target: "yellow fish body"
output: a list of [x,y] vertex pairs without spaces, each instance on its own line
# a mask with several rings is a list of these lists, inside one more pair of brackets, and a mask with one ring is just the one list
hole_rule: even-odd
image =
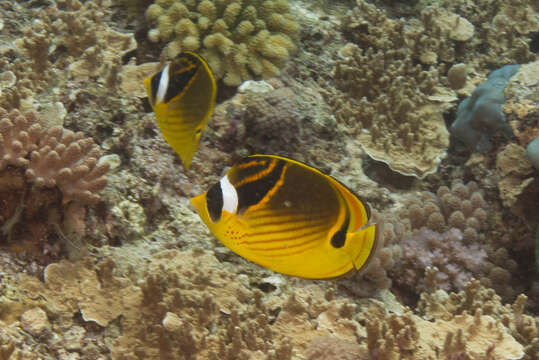
[[188,168],[199,143],[201,136],[214,109],[217,89],[216,82],[210,68],[203,58],[193,52],[186,52],[178,55],[172,62],[168,64],[159,72],[145,79],[144,82],[150,103],[155,114],[158,125],[166,141],[180,157],[185,167]]
[[364,269],[379,244],[378,225],[367,225],[370,214],[369,208],[347,188],[335,179],[305,164],[284,157],[269,155],[254,155],[244,159],[229,170],[223,178],[206,192],[191,199],[201,218],[216,237],[225,245],[240,256],[277,272],[302,278],[317,279],[335,278],[356,270]]

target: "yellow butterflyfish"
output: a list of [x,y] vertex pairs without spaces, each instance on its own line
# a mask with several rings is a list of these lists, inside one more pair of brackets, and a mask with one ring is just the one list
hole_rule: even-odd
[[365,269],[379,245],[379,225],[369,224],[370,208],[356,195],[339,181],[306,164],[288,158],[272,155],[254,155],[243,159],[229,170],[224,177],[206,192],[191,199],[201,218],[215,236],[232,251],[249,260],[280,273],[308,279],[326,279],[338,277],[353,271]]
[[167,142],[180,157],[184,166],[188,169],[203,132],[214,110],[217,88],[216,82],[211,70],[205,60],[197,54],[190,52],[185,52],[180,54],[160,71],[144,80],[149,100],[155,114],[158,125],[164,138]]

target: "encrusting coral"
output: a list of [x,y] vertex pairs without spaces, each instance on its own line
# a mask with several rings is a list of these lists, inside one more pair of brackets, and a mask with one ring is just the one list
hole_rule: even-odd
[[194,51],[200,53],[206,60],[217,78],[222,79],[227,85],[238,86],[244,81],[256,78],[269,78],[278,75],[284,64],[296,50],[295,40],[298,33],[298,25],[290,12],[287,0],[250,0],[242,1],[206,0],[198,1],[158,0],[146,10],[146,18],[157,26],[148,33],[149,40],[168,42],[169,58],[182,51]]
[[1,236],[11,238],[15,233],[24,240],[29,236],[42,242],[46,240],[49,234],[56,232],[58,226],[63,230],[69,232],[81,231],[77,224],[85,214],[84,205],[96,203],[100,198],[96,192],[106,187],[106,179],[105,175],[109,168],[108,163],[98,163],[100,149],[91,138],[87,138],[81,133],[75,133],[61,127],[52,127],[46,131],[42,130],[35,113],[22,114],[17,110],[7,111],[0,108],[0,202],[2,206],[0,210]]

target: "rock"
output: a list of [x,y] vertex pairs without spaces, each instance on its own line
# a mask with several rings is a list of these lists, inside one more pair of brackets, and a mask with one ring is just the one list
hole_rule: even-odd
[[469,40],[473,37],[474,33],[474,26],[466,19],[454,13],[446,11],[442,11],[439,17],[435,20],[442,29],[449,32],[449,36],[452,40],[461,41],[463,42]]
[[465,86],[466,83],[468,70],[465,64],[460,63],[452,66],[449,70],[447,76],[448,81],[451,88],[455,90],[459,89]]
[[176,314],[169,312],[167,312],[163,320],[162,319],[162,324],[165,328],[167,330],[171,332],[175,332],[181,329],[183,325],[181,320],[180,319]]
[[50,328],[50,324],[47,317],[46,313],[42,309],[38,308],[34,308],[25,312],[21,316],[21,327],[26,331],[35,336],[41,336],[44,332]]

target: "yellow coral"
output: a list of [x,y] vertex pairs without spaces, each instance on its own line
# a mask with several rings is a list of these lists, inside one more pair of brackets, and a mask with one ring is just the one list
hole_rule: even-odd
[[257,12],[255,7],[251,5],[245,8],[243,12],[242,17],[246,20],[253,22],[257,20]]
[[286,0],[278,0],[274,2],[274,11],[278,13],[287,13],[289,10],[288,1]]
[[161,7],[164,8],[168,8],[173,4],[174,0],[156,0],[155,3]]
[[193,36],[198,37],[198,30],[196,26],[191,20],[187,19],[181,19],[176,25],[174,29],[175,34],[179,36]]
[[163,40],[167,41],[172,39],[172,37],[174,30],[174,25],[172,20],[169,16],[165,15],[161,15],[158,19],[158,26],[159,36],[161,40]]
[[157,20],[164,12],[163,8],[157,4],[151,4],[146,11],[145,15],[148,20],[153,21]]
[[198,19],[198,25],[199,29],[203,32],[206,32],[211,26],[211,22],[210,18],[203,16]]
[[189,51],[195,51],[199,49],[200,45],[199,38],[194,36],[187,36],[183,41],[183,46],[184,50]]
[[211,20],[211,21],[215,21],[216,19],[216,8],[214,4],[210,1],[209,0],[205,0],[199,3],[198,10],[201,15]]
[[152,42],[161,41],[170,42],[165,51],[167,56],[174,56],[179,51],[198,51],[206,58],[217,78],[222,79],[229,85],[237,85],[246,80],[256,78],[266,78],[280,74],[279,70],[296,50],[295,42],[299,26],[292,15],[287,0],[156,0],[147,10],[146,19],[155,25],[147,34]]
[[227,23],[222,19],[220,19],[216,21],[214,25],[213,30],[214,33],[218,33],[225,34],[225,35],[229,32]]
[[214,48],[219,50],[222,54],[226,55],[232,50],[233,42],[222,34],[217,32],[216,34],[212,34],[207,36],[204,40],[204,45],[208,48]]
[[177,21],[188,16],[189,12],[187,8],[183,4],[179,3],[175,3],[168,9],[167,13],[173,21]]
[[237,3],[233,3],[229,5],[228,5],[225,10],[223,16],[224,19],[228,26],[232,26],[236,21],[236,19],[240,13],[241,11],[241,4]]
[[245,37],[246,37],[252,33],[255,29],[254,25],[249,21],[248,20],[244,20],[239,24],[238,25],[236,29],[238,36]]

